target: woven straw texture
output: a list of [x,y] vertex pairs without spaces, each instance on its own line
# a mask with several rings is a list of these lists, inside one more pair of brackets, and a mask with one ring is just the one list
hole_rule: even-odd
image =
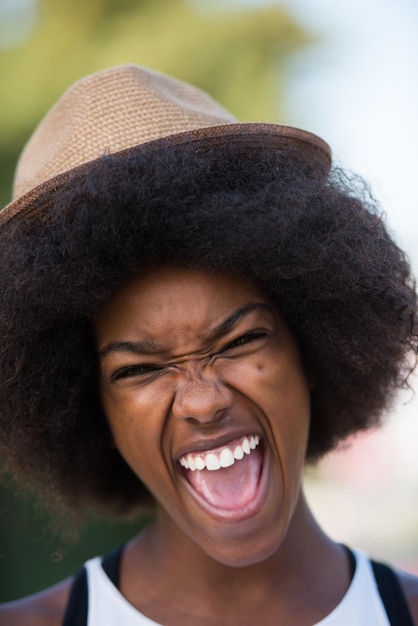
[[56,175],[106,154],[113,153],[129,147],[188,130],[236,121],[233,117],[205,93],[178,80],[132,65],[128,65],[111,69],[83,78],[67,90],[38,127],[23,152],[16,171],[13,196],[15,198]]
[[162,74],[134,65],[125,65],[112,68],[83,78],[70,87],[52,108],[37,128],[22,153],[16,172],[12,202],[0,214],[0,224],[4,224],[13,216],[46,209],[48,205],[47,194],[51,194],[71,176],[88,174],[88,165],[106,154],[128,155],[133,149],[144,149],[153,144],[153,149],[158,149],[158,142],[164,140],[183,145],[189,142],[216,142],[234,141],[237,145],[260,146],[268,150],[279,149],[283,138],[292,141],[307,158],[320,163],[326,172],[330,167],[331,157],[329,146],[323,140],[308,132],[279,124],[253,124],[237,123],[234,117],[204,92],[188,84]]

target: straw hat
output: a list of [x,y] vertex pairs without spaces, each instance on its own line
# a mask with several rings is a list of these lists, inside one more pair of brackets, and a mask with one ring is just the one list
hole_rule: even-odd
[[13,219],[48,210],[54,193],[76,177],[85,177],[103,155],[117,155],[118,159],[128,158],[135,152],[152,149],[156,150],[167,142],[181,146],[193,144],[196,149],[209,145],[233,144],[270,151],[281,149],[290,142],[304,157],[327,172],[332,161],[329,145],[318,137],[305,131],[281,124],[238,123],[232,115],[201,90],[173,78],[135,65],[122,65],[85,77],[70,87],[46,115],[25,147],[18,163],[14,184],[13,199],[0,213],[0,226]]

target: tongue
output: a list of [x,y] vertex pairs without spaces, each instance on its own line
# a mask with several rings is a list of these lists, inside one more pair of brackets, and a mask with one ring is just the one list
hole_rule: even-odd
[[213,471],[207,469],[192,471],[188,470],[186,474],[188,480],[194,488],[208,503],[217,508],[230,511],[244,509],[255,496],[261,471],[262,459],[262,453],[258,447],[249,455],[245,455],[243,459],[235,462],[232,466]]

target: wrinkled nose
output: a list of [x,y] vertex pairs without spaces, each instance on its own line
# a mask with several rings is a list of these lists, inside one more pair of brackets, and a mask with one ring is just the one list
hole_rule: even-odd
[[178,383],[172,407],[172,414],[177,419],[185,419],[194,420],[202,424],[210,423],[219,419],[225,414],[232,404],[233,400],[233,391],[214,375],[206,375],[201,372],[193,374],[185,375]]

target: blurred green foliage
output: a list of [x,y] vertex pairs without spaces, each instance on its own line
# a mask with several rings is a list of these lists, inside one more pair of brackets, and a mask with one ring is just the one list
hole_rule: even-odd
[[0,603],[20,597],[47,587],[73,574],[87,558],[97,554],[104,554],[112,548],[122,543],[139,531],[145,520],[130,522],[116,522],[112,520],[89,520],[75,543],[71,542],[50,531],[50,521],[33,496],[29,498],[15,489],[2,489],[0,493]]
[[[22,146],[37,123],[66,87],[83,75],[117,64],[135,62],[176,76],[208,91],[241,120],[262,121],[276,121],[283,118],[280,96],[289,55],[311,41],[309,36],[281,6],[245,11],[212,10],[178,0],[40,0],[33,28],[27,39],[18,46],[0,48],[0,206],[9,202],[13,169]],[[51,537],[45,530],[45,519],[37,515],[34,500],[24,502],[11,490],[2,490],[0,496],[0,601],[8,600],[44,587],[70,574],[88,557],[122,541],[138,529],[138,524],[90,524],[76,547],[66,548],[59,537]],[[8,25],[2,24],[3,33]]]

